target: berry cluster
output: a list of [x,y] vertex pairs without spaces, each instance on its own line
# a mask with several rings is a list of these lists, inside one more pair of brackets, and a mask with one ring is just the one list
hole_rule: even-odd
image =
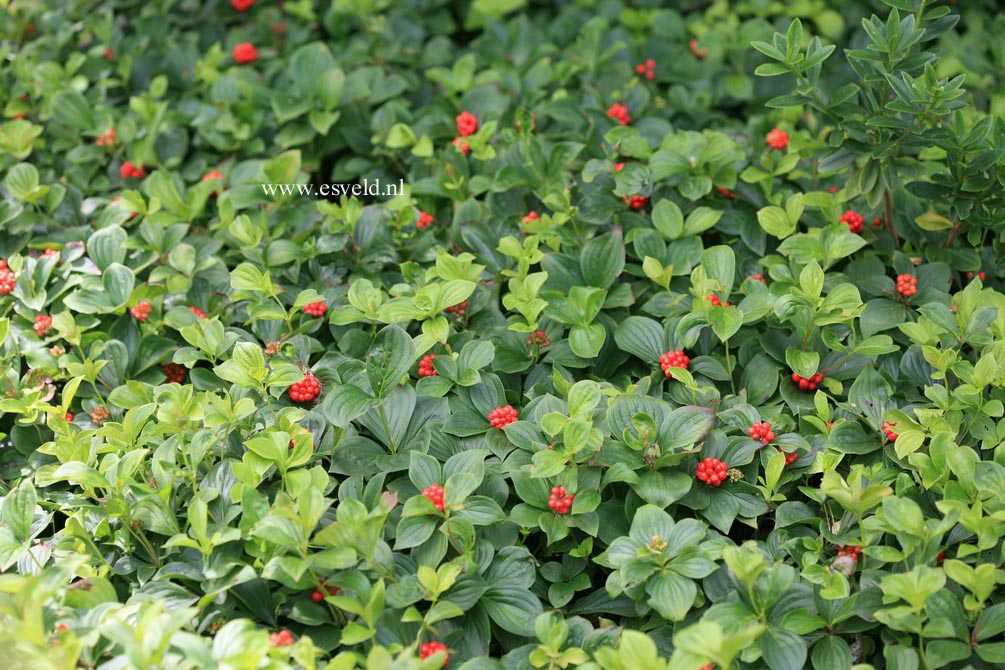
[[[313,602],[318,603],[324,599],[325,595],[321,589],[315,589],[313,592],[311,597]],[[329,595],[336,595],[340,590],[341,588],[327,585],[326,581],[322,581],[322,586]]]
[[254,5],[255,0],[230,0],[230,3],[234,9],[241,12],[245,11]]
[[110,419],[110,414],[106,408],[102,407],[95,407],[91,413],[91,421],[98,426],[103,426],[105,422]]
[[709,52],[708,48],[698,48],[698,40],[693,38],[689,42],[689,49],[694,56],[700,60],[707,56]]
[[57,266],[61,262],[60,255],[60,251],[56,249],[52,248],[48,248],[43,251],[42,257],[45,258],[55,257]]
[[769,444],[775,437],[775,434],[772,430],[771,422],[755,422],[748,430],[748,435],[752,438],[760,441],[765,445]]
[[720,194],[732,200],[736,200],[738,196],[733,192],[726,188],[717,186],[716,189]]
[[468,111],[462,111],[455,119],[458,134],[463,137],[472,135],[477,131],[479,124],[477,117]]
[[838,556],[848,557],[856,561],[861,553],[861,547],[852,545],[848,545],[843,547],[839,547],[837,552]]
[[190,306],[189,309],[194,315],[200,319],[206,319],[207,317],[206,313],[194,306]]
[[763,273],[756,273],[754,274],[748,275],[748,279],[755,281],[759,281],[767,285],[767,283],[764,277]]
[[898,422],[884,422],[881,427],[881,429],[885,436],[888,441],[894,442],[898,439],[899,435],[892,430],[892,426],[896,426]]
[[423,357],[420,361],[418,367],[418,375],[421,377],[437,376],[437,372],[433,366],[433,361],[437,355],[432,353]]
[[698,464],[696,472],[696,478],[709,485],[717,487],[726,479],[728,470],[727,465],[719,459],[710,457],[705,459]]
[[178,363],[168,363],[163,368],[166,378],[167,383],[181,383],[185,380],[186,368]]
[[852,210],[848,210],[843,213],[839,219],[839,222],[846,223],[850,232],[858,234],[863,230],[864,222],[862,215]]
[[940,551],[936,557],[936,563],[937,567],[942,567],[946,556],[946,551]]
[[151,314],[152,308],[151,302],[147,300],[139,301],[136,306],[130,309],[130,314],[139,321],[143,322],[147,320]]
[[[712,306],[717,307],[723,306],[723,304],[718,296],[714,294],[711,294],[705,298],[710,302]],[[724,306],[728,307],[732,304],[727,300],[724,305]]]
[[[295,447],[295,438],[291,438],[289,444],[289,449],[294,449]],[[309,434],[313,435],[313,431],[309,428],[306,428],[305,431],[308,435]]]
[[[420,660],[424,660],[429,657],[441,652],[447,653],[447,647],[442,643],[437,641],[425,643],[421,645],[419,650]],[[441,667],[445,667],[449,660],[449,654],[447,654]]]
[[422,211],[416,223],[416,227],[420,230],[424,230],[431,226],[434,222],[434,217],[426,212]]
[[629,125],[631,122],[631,118],[626,107],[620,103],[613,103],[607,112],[608,116],[618,121],[622,125]]
[[73,413],[69,411],[65,413],[65,418],[66,422],[72,422],[74,419],[74,415]]
[[264,350],[265,355],[271,356],[276,355],[279,351],[281,346],[281,342],[277,341],[270,341],[266,343]]
[[800,390],[804,390],[814,391],[824,378],[824,374],[821,372],[817,372],[809,378],[804,378],[797,373],[793,372],[791,376],[792,381],[798,385]]
[[468,305],[468,301],[466,300],[457,305],[448,307],[443,310],[447,313],[454,314],[459,317],[465,317]]
[[915,295],[917,292],[918,279],[910,274],[899,274],[896,279],[896,285],[898,293],[903,296],[908,297]]
[[232,55],[235,61],[240,64],[249,64],[257,60],[258,53],[255,47],[250,42],[243,42],[233,47]]
[[422,491],[422,495],[431,501],[438,511],[443,512],[444,510],[444,489],[442,485],[434,484]]
[[655,60],[653,59],[648,59],[643,63],[636,66],[636,73],[644,76],[649,80],[653,80],[655,76],[654,74]]
[[[202,177],[202,181],[220,180],[221,182],[225,179],[223,174],[216,170],[213,170],[206,174]],[[216,196],[219,194],[215,190],[211,192],[211,195]]]
[[16,285],[16,275],[8,267],[7,261],[0,259],[0,295],[10,294],[14,289]]
[[96,145],[101,147],[114,145],[116,141],[116,132],[114,128],[101,135],[99,135],[95,142]]
[[454,146],[464,154],[467,155],[470,153],[470,147],[468,141],[465,137],[458,136],[454,138],[452,142],[453,146]]
[[312,400],[320,394],[321,390],[321,386],[319,381],[311,372],[307,372],[303,380],[290,386],[288,390],[289,397],[295,402],[306,402]]
[[125,161],[120,168],[120,175],[122,179],[137,178],[143,179],[142,178],[146,177],[146,172],[145,167],[135,165],[130,161]]
[[284,629],[276,633],[271,634],[269,638],[269,646],[278,647],[292,645],[295,641],[292,634],[288,630]]
[[325,301],[320,301],[307,304],[303,307],[303,311],[309,315],[316,318],[323,316],[327,309]]
[[624,162],[617,162],[613,164],[613,170],[615,173],[619,172],[624,168],[625,164]]
[[[986,279],[986,273],[983,271],[978,271],[977,275],[983,283]],[[967,272],[966,277],[968,280],[972,280],[976,274],[974,272]]]
[[489,413],[488,419],[491,426],[501,430],[507,425],[518,420],[518,412],[510,405],[496,408]]
[[661,367],[667,377],[671,376],[671,368],[680,368],[687,369],[690,361],[689,357],[685,354],[683,350],[676,350],[662,354],[659,360]]
[[574,495],[568,495],[564,487],[560,486],[556,486],[552,488],[548,503],[549,507],[558,514],[565,515],[569,514],[574,500]]
[[551,345],[551,341],[547,336],[543,330],[538,330],[528,336],[527,343],[530,346],[535,346],[540,349]]
[[777,128],[773,128],[765,137],[765,141],[770,148],[780,151],[786,149],[789,143],[789,139],[787,133]]
[[777,450],[785,454],[785,465],[788,466],[795,462],[799,457],[798,452],[785,452],[779,447],[777,447]]
[[527,215],[523,217],[523,225],[527,226],[535,222],[540,221],[540,218],[536,211],[531,210]]
[[634,195],[629,198],[629,196],[623,196],[624,201],[632,210],[640,210],[646,207],[649,202],[649,198],[644,196]]
[[53,320],[51,316],[39,314],[35,316],[33,328],[37,335],[41,338],[51,329]]

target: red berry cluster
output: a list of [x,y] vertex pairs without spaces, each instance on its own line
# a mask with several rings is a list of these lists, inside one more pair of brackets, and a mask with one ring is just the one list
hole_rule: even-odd
[[101,147],[114,145],[116,141],[116,132],[114,128],[108,130],[105,134],[99,135],[95,142],[96,145]]
[[304,379],[290,386],[288,390],[289,397],[295,402],[306,402],[312,400],[320,394],[321,390],[321,385],[317,378],[310,372],[306,372]]
[[434,217],[431,215],[423,211],[420,215],[416,223],[416,227],[420,230],[424,230],[431,226],[434,222]]
[[748,279],[755,281],[759,281],[767,285],[767,283],[762,273],[757,273],[748,275]]
[[258,53],[255,47],[250,42],[243,42],[233,47],[232,55],[235,61],[240,64],[249,64],[257,60]]
[[[289,444],[289,449],[294,449],[295,447],[295,438],[291,438]],[[305,429],[305,431],[308,435],[309,434],[313,435],[313,431],[309,428]]]
[[640,210],[646,207],[649,203],[649,199],[650,198],[638,195],[634,195],[629,198],[629,196],[623,196],[624,201],[632,210]]
[[680,368],[687,369],[689,364],[689,357],[685,354],[683,350],[676,350],[662,354],[659,359],[661,367],[667,377],[671,376],[671,368]]
[[814,391],[824,378],[823,372],[817,372],[808,379],[804,378],[796,373],[794,371],[791,376],[792,381],[798,385],[800,390],[804,390]]
[[[315,589],[312,594],[312,602],[319,603],[324,599],[325,595],[321,589]],[[329,595],[336,595],[340,591],[340,587],[328,586],[325,580],[322,584],[322,586]]]
[[722,461],[716,458],[706,458],[698,464],[696,472],[696,478],[709,485],[717,487],[726,479],[728,470],[727,465]]
[[186,368],[178,363],[168,363],[163,368],[166,378],[167,383],[181,383],[185,380]]
[[800,458],[798,452],[785,452],[779,447],[777,447],[777,450],[785,454],[785,464],[786,466],[790,465]]
[[624,168],[625,164],[624,162],[617,162],[613,164],[613,171],[617,173],[618,172],[619,172]]
[[457,305],[447,307],[444,311],[451,314],[454,314],[459,317],[465,317],[468,305],[468,301],[466,300]]
[[897,422],[884,422],[881,427],[881,429],[885,436],[888,441],[894,442],[898,439],[899,435],[893,431],[891,427],[897,425]]
[[858,234],[863,230],[864,222],[862,215],[852,210],[848,210],[839,217],[840,222],[847,224],[850,232]]
[[120,168],[120,175],[122,179],[137,178],[142,178],[146,177],[146,169],[142,166],[136,166],[130,161],[125,161]]
[[[714,670],[714,664],[713,666],[712,662],[701,667],[699,670]],[[707,51],[707,49],[706,49],[702,51]],[[694,40],[691,41],[694,42]]]
[[569,514],[574,500],[574,495],[568,495],[564,487],[560,486],[556,486],[552,488],[550,497],[548,503],[549,507],[558,514],[565,515]]
[[906,297],[914,296],[917,292],[918,279],[910,274],[899,274],[896,279],[896,285],[898,293]]
[[57,266],[61,262],[60,255],[60,251],[56,249],[52,248],[48,248],[43,251],[42,257],[45,258],[55,257]]
[[489,413],[488,419],[491,426],[501,430],[507,425],[518,420],[518,412],[510,405],[496,408]]
[[551,341],[547,336],[543,330],[538,330],[528,336],[527,344],[530,346],[535,346],[540,349],[551,345]]
[[421,377],[437,376],[438,374],[433,365],[433,361],[437,354],[428,354],[421,359],[418,366],[418,375]]
[[[986,280],[986,274],[984,271],[980,271],[976,274],[981,280],[982,282]],[[971,280],[974,278],[975,274],[974,272],[967,272],[966,279]]]
[[632,122],[628,111],[626,107],[620,103],[613,103],[607,112],[608,116],[618,121],[622,125],[628,125]]
[[196,307],[190,305],[189,309],[194,315],[200,319],[206,319],[207,315],[203,311]]
[[[711,294],[705,298],[710,302],[712,306],[717,307],[723,306],[723,304],[718,296],[714,294]],[[727,307],[731,306],[730,302],[726,300],[725,305]]]
[[91,411],[91,419],[94,424],[98,426],[103,426],[106,421],[110,418],[110,414],[106,408],[102,407],[97,407]]
[[856,561],[861,553],[861,547],[852,545],[848,545],[843,547],[839,547],[837,552],[838,556],[848,557]]
[[937,555],[936,559],[936,563],[937,567],[942,567],[946,556],[946,551],[940,551]]
[[735,193],[724,187],[718,187],[717,185],[716,189],[720,194],[732,200],[736,200],[738,196]]
[[536,211],[531,210],[527,215],[523,217],[523,225],[527,226],[536,221],[540,221],[540,218]]
[[636,66],[636,73],[645,76],[649,80],[653,80],[655,76],[654,74],[655,60],[653,59],[647,59],[645,62]]
[[432,502],[438,511],[443,512],[444,510],[444,489],[442,485],[434,484],[423,490],[421,494]]
[[326,305],[324,301],[320,301],[307,304],[303,307],[303,311],[309,315],[316,318],[324,315],[327,309]]
[[255,0],[230,0],[230,4],[238,11],[245,11],[254,5]]
[[755,422],[748,430],[748,435],[752,438],[760,441],[765,445],[769,444],[775,437],[775,434],[772,430],[771,422]]
[[694,56],[698,59],[702,59],[707,56],[709,52],[708,48],[698,48],[698,43],[697,39],[692,38],[689,42],[689,49]]
[[277,341],[270,341],[266,343],[264,350],[265,355],[271,356],[276,355],[279,351],[281,346],[281,342]]
[[269,646],[278,647],[292,645],[295,641],[292,634],[288,630],[284,629],[276,633],[271,634],[269,638]]
[[8,267],[7,261],[0,259],[0,295],[10,294],[14,289],[16,285],[16,275]]
[[[429,657],[441,652],[445,653],[447,649],[445,645],[437,641],[425,643],[421,645],[419,650],[420,660],[424,660]],[[447,654],[441,667],[445,667],[449,660],[449,654]]]
[[765,141],[770,148],[777,150],[782,150],[786,149],[789,143],[789,139],[787,133],[777,128],[773,128],[766,136]]
[[130,309],[130,314],[139,321],[146,321],[151,314],[152,308],[150,301],[146,300],[142,300],[134,307]]
[[457,130],[460,136],[464,137],[472,135],[477,131],[479,124],[477,117],[468,111],[463,111],[455,118]]
[[65,413],[65,420],[68,422],[72,422],[74,419],[74,415],[73,413],[69,411]]
[[33,328],[37,335],[41,337],[51,329],[52,325],[52,318],[51,316],[39,314],[35,316]]
[[464,154],[467,155],[470,153],[470,146],[467,139],[464,137],[457,136],[452,142],[452,145]]

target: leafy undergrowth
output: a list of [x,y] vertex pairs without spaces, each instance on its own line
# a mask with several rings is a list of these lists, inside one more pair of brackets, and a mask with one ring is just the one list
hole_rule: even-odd
[[[1001,35],[1005,21],[990,2],[700,2],[685,11],[601,2],[540,3],[173,1],[153,2],[1,2],[0,245],[0,669],[191,669],[736,670],[997,668],[1005,662],[1005,556],[1005,297],[1002,293],[1005,178]],[[324,197],[265,191],[263,185],[398,184],[401,193]]]

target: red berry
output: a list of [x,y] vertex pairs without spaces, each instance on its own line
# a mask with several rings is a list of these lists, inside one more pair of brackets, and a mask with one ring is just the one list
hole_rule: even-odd
[[74,419],[74,415],[73,413],[69,411],[65,413],[65,418],[66,422],[72,422]]
[[94,424],[100,427],[104,425],[104,423],[110,419],[110,414],[106,408],[102,407],[97,407],[91,411],[91,419]]
[[505,406],[496,408],[489,413],[488,419],[491,426],[501,430],[507,425],[518,420],[518,411],[514,409],[510,404]]
[[762,273],[757,273],[750,275],[748,275],[748,279],[755,281],[759,281],[765,284],[767,283]]
[[882,219],[878,218],[875,218],[871,224],[875,227],[880,227],[884,224],[883,223]]
[[52,325],[52,317],[50,316],[40,314],[35,317],[33,328],[38,336],[42,337],[48,332]]
[[416,223],[416,227],[420,230],[425,230],[434,223],[434,217],[431,215],[423,211],[420,215]]
[[727,476],[728,469],[726,464],[722,461],[716,458],[706,458],[698,464],[696,471],[696,478],[709,485],[718,487]]
[[568,495],[564,487],[560,486],[556,486],[552,488],[548,504],[551,509],[557,513],[562,515],[566,515],[570,512],[574,499],[574,495]]
[[230,4],[238,11],[242,12],[254,5],[255,0],[230,0]]
[[906,297],[914,296],[917,292],[918,279],[910,274],[899,274],[896,279],[897,292]]
[[206,319],[207,315],[203,311],[196,307],[190,305],[189,309],[194,315],[200,319]]
[[839,219],[839,221],[847,224],[850,232],[858,234],[863,230],[864,222],[862,215],[852,210],[847,210]]
[[458,305],[451,306],[444,309],[445,312],[452,314],[454,314],[459,317],[464,317],[468,306],[468,301],[465,300]]
[[476,132],[479,124],[478,119],[471,113],[467,111],[463,111],[455,118],[458,134],[463,137],[470,136]]
[[775,438],[775,434],[771,429],[771,424],[768,422],[756,422],[748,430],[748,434],[751,438],[759,440],[766,445],[770,443]]
[[0,295],[5,295],[11,293],[15,288],[17,279],[15,274],[6,267],[6,263],[4,260],[4,267],[0,269]]
[[543,330],[538,330],[528,336],[527,344],[530,346],[535,346],[540,349],[551,345],[551,341],[547,336]]
[[615,172],[619,172],[624,168],[625,164],[624,162],[617,162],[613,164],[613,171]]
[[937,567],[942,567],[944,560],[946,556],[946,551],[941,551],[937,554],[936,561]]
[[122,179],[137,178],[144,178],[146,175],[146,169],[142,166],[136,166],[130,161],[125,161],[120,167],[120,175]]
[[720,194],[730,199],[735,200],[737,199],[737,195],[733,192],[726,188],[717,186],[716,189]]
[[465,137],[459,136],[452,141],[452,145],[466,155],[470,154],[470,147],[468,141]]
[[[714,294],[710,294],[705,298],[710,302],[712,306],[719,307],[723,306],[723,304],[718,296]],[[726,301],[724,306],[728,307],[732,305],[730,302]]]
[[419,361],[418,372],[419,377],[437,376],[437,372],[433,366],[433,361],[437,354],[428,354]]
[[540,221],[540,218],[536,211],[531,210],[527,215],[523,217],[522,222],[523,222],[524,232],[527,232],[526,227],[535,222]]
[[784,452],[780,447],[776,447],[777,450],[785,454],[785,464],[786,466],[790,465],[800,458],[798,452]]
[[862,551],[860,547],[852,545],[848,545],[846,546],[838,548],[838,556],[843,556],[848,557],[856,561]]
[[698,48],[698,39],[691,39],[689,42],[689,49],[696,58],[700,60],[707,56],[709,52],[708,48]]
[[897,422],[884,422],[881,427],[881,429],[885,436],[888,441],[894,442],[898,439],[899,435],[893,431],[891,427],[897,425]]
[[607,112],[608,116],[618,121],[622,125],[629,125],[631,122],[631,118],[626,107],[620,103],[613,103]]
[[765,141],[770,148],[777,150],[783,150],[787,148],[789,141],[787,133],[777,128],[773,128],[766,136]]
[[167,378],[167,383],[181,383],[185,380],[186,368],[178,363],[168,363],[163,368]]
[[135,307],[131,308],[130,313],[133,317],[142,322],[147,320],[151,313],[152,309],[150,301],[146,300],[141,300]]
[[680,368],[687,369],[689,364],[689,357],[681,350],[676,350],[662,354],[659,359],[661,367],[667,377],[672,376],[670,371],[674,368]]
[[95,142],[96,146],[111,146],[115,144],[116,140],[116,132],[114,128],[110,128],[106,133],[99,135]]
[[284,629],[276,633],[271,634],[269,638],[269,645],[275,647],[292,645],[295,641],[292,635],[289,631]]
[[816,390],[817,386],[821,383],[824,378],[824,374],[821,372],[817,372],[808,379],[802,377],[796,373],[794,371],[791,376],[792,381],[796,383],[801,390],[807,390],[811,391]]
[[235,61],[240,64],[249,64],[255,61],[258,57],[258,53],[254,46],[248,42],[243,42],[233,47],[232,55]]
[[290,386],[288,390],[289,397],[295,402],[307,402],[312,400],[318,396],[321,392],[321,386],[319,381],[309,370],[305,375],[304,379]]
[[324,595],[321,591],[316,589],[313,592],[311,596],[313,602],[320,603],[324,599]]
[[649,203],[649,199],[650,198],[638,195],[634,195],[629,198],[628,196],[623,196],[624,201],[632,210],[640,210],[646,207]]
[[444,488],[440,485],[434,484],[423,490],[421,494],[432,502],[438,511],[443,512],[445,508],[444,503]]
[[303,311],[309,315],[316,318],[324,315],[327,309],[325,301],[320,301],[307,304],[303,307]]
[[[447,653],[447,649],[445,645],[437,641],[421,644],[419,652],[420,660],[424,660],[429,657],[441,652]],[[446,667],[449,660],[449,654],[446,654],[442,667]]]

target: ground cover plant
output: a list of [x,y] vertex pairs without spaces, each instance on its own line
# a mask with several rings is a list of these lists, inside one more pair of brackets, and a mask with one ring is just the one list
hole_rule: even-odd
[[[0,2],[0,669],[8,669],[649,670],[993,669],[1005,665],[1005,403],[1003,31],[996,3],[916,0],[674,3],[222,0]],[[401,192],[321,195],[318,186],[398,184]]]

